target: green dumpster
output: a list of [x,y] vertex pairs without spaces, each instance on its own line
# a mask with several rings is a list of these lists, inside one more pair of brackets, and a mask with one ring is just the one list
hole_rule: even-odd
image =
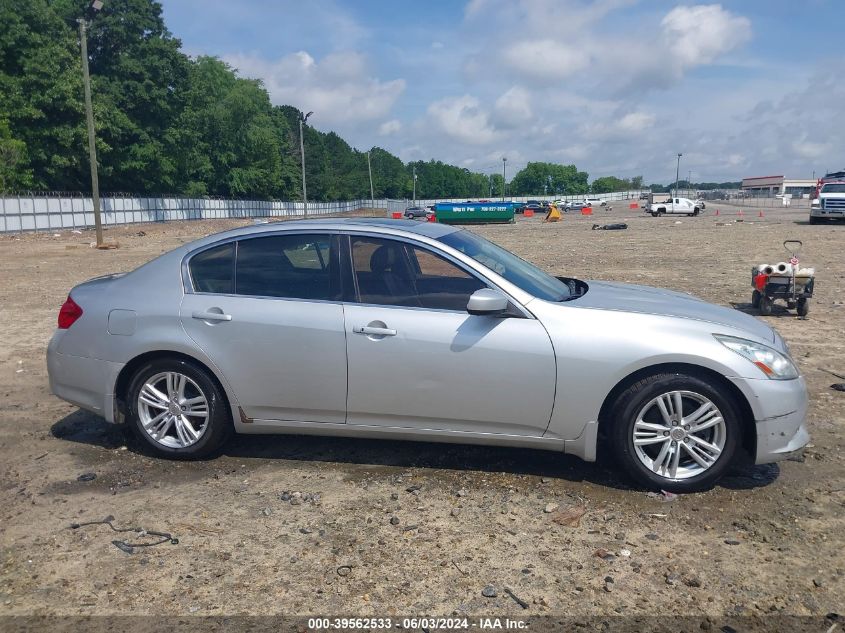
[[435,208],[436,222],[447,224],[501,223],[514,223],[514,202],[485,202],[483,203],[436,203]]

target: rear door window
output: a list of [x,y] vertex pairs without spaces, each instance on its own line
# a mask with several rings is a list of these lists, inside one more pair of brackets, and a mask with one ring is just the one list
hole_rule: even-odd
[[333,238],[328,234],[294,234],[245,239],[238,241],[235,271],[235,293],[240,295],[315,300],[339,300],[341,295],[337,264],[335,263],[337,256]]

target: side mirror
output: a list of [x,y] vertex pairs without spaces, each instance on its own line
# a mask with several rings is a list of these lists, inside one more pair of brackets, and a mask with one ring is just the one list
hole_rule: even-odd
[[490,316],[502,314],[508,309],[508,301],[507,297],[497,290],[487,288],[483,288],[473,293],[470,297],[467,306],[467,312],[472,315],[483,316],[485,315]]

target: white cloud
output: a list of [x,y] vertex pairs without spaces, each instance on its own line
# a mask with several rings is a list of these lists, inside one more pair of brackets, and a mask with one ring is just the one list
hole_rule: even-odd
[[653,126],[655,122],[655,115],[644,112],[632,112],[623,116],[618,122],[618,127],[623,130],[632,133],[639,133]]
[[369,74],[366,57],[358,52],[331,53],[319,61],[303,50],[274,60],[267,60],[254,55],[233,55],[223,58],[244,75],[262,79],[274,103],[294,105],[304,111],[313,110],[321,125],[325,125],[379,119],[390,113],[394,104],[405,88],[405,82],[402,78],[383,82]]
[[505,64],[522,76],[526,76],[545,81],[564,78],[572,75],[586,68],[590,60],[589,55],[576,46],[572,46],[549,39],[532,39],[525,41],[518,41],[505,48],[502,55]]
[[497,139],[498,135],[491,123],[487,112],[481,108],[478,98],[468,95],[457,97],[450,97],[433,102],[428,108],[428,115],[439,129],[452,138],[469,144],[480,145],[491,143]]
[[395,134],[402,130],[402,124],[398,119],[392,119],[381,124],[378,129],[378,134],[382,136],[387,136]]
[[713,5],[679,6],[670,11],[662,20],[661,25],[668,49],[675,57],[675,61],[682,69],[711,63],[723,54],[745,43],[751,37],[751,24],[747,18],[735,15],[724,9],[718,3]]
[[607,15],[631,5],[633,0],[599,0],[590,4],[574,0],[485,0],[466,14],[473,26],[506,29],[506,33],[530,34],[525,37],[508,37],[504,47],[497,38],[492,38],[464,60],[464,71],[472,78],[485,79],[504,68],[511,80],[539,86],[560,85],[563,80],[575,81],[579,89],[628,94],[654,88],[665,89],[682,80],[690,69],[713,63],[746,43],[751,38],[751,23],[747,18],[730,12],[718,4],[683,6],[674,7],[657,22],[639,25],[641,33],[633,35],[630,28],[606,33],[600,23]]
[[808,141],[806,135],[800,140],[792,143],[792,149],[803,158],[812,159],[817,159],[822,157],[830,151],[831,147],[830,143]]
[[499,97],[495,103],[494,118],[495,122],[498,127],[516,127],[524,124],[531,119],[533,115],[531,105],[531,95],[526,89],[519,86],[513,86]]

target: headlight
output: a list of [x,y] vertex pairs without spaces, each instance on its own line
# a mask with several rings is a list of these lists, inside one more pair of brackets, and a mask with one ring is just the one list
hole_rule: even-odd
[[759,368],[769,379],[784,380],[794,379],[798,377],[798,370],[790,359],[776,350],[765,345],[744,339],[721,335],[714,335],[716,339],[728,348],[747,359]]
[[811,208],[813,208],[817,209],[821,208],[821,201],[818,199],[813,199],[811,203]]

